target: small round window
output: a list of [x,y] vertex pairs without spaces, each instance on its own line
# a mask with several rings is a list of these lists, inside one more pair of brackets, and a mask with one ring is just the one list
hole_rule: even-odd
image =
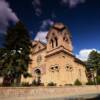
[[40,55],[38,56],[37,57],[37,61],[38,63],[41,62],[42,58],[42,56]]

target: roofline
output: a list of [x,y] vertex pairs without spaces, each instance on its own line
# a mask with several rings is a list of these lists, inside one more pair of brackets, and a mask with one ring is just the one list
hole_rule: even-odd
[[[61,47],[63,47],[64,49],[62,49],[53,53],[52,54],[46,55],[46,57],[52,56],[51,56],[61,52],[63,52],[73,57],[75,57],[74,55],[70,53],[70,51],[64,48],[63,46],[59,46],[58,48],[53,49],[52,51]],[[47,54],[48,52],[51,52],[51,51],[48,51]],[[66,52],[65,50],[67,50]],[[64,50],[65,49],[65,50]],[[68,52],[67,52],[68,51]]]
[[31,54],[33,55],[45,50],[46,48],[46,47],[34,53]]
[[86,64],[82,61],[79,59],[75,57],[75,62],[77,62],[81,64],[86,66]]

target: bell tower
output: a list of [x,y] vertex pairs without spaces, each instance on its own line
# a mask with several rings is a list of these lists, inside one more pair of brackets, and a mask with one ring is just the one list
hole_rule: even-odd
[[65,25],[61,23],[55,23],[51,28],[48,33],[46,39],[47,37],[47,52],[49,52],[61,47],[64,49],[65,49],[69,52],[72,53],[73,47],[72,46],[71,35],[67,27],[63,26]]

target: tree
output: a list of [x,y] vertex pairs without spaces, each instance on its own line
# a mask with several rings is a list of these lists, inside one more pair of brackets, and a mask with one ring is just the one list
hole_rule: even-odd
[[29,34],[26,28],[22,22],[20,21],[18,22],[17,22],[15,26],[8,28],[7,33],[5,37],[5,41],[4,45],[5,51],[3,54],[3,59],[2,64],[3,68],[2,72],[3,70],[4,80],[4,84],[7,79],[9,80],[7,81],[11,81],[7,83],[11,84],[15,82],[17,84],[21,83],[20,82],[21,76],[22,74],[25,78],[26,77],[31,75],[27,72],[28,70],[28,65],[31,61],[30,56],[30,49],[32,45],[31,43]]
[[100,53],[98,53],[98,52],[93,50],[90,54],[88,59],[87,62],[87,66],[90,67],[91,67],[95,70],[100,69]]
[[[93,50],[90,54],[88,59],[86,63],[87,63],[87,68],[90,70],[91,69],[93,73],[92,72],[91,75],[93,74],[94,79],[95,78],[99,75],[100,75],[100,71],[99,73],[100,69],[100,53],[98,53],[98,52]],[[93,71],[94,71],[95,72],[93,72]]]
[[74,83],[74,85],[78,85],[76,86],[82,85],[82,84],[77,78]]
[[9,84],[13,81],[12,80],[10,72],[12,69],[11,62],[9,62],[11,58],[10,52],[7,52],[9,51],[5,48],[0,48],[0,73],[3,78],[4,76],[4,81],[2,82],[7,84],[5,85],[11,85]]
[[4,55],[5,51],[4,48],[0,48],[0,76],[2,76],[2,72],[3,68],[2,64],[4,60],[3,57],[4,59]]

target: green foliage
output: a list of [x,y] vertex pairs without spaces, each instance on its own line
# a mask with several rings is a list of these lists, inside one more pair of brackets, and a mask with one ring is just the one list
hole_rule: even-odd
[[40,86],[44,86],[44,83],[41,83]]
[[95,85],[95,82],[94,82],[90,80],[85,84],[88,85]]
[[27,82],[22,82],[21,86],[23,87],[27,87],[32,86]]
[[97,70],[100,70],[100,53],[98,53],[98,52],[93,50],[90,54],[88,59],[86,63],[87,64],[87,68],[93,68],[94,72],[95,70],[98,76],[99,75],[99,71]]
[[65,86],[72,86],[72,84],[65,84]]
[[31,85],[34,86],[44,86],[44,83],[39,83],[34,80],[33,81]]
[[52,82],[50,82],[50,84],[49,82],[47,86],[56,86],[56,83]]
[[24,74],[23,72],[24,78],[31,77],[33,76],[29,73],[27,72],[25,72]]
[[[7,30],[7,35],[6,33],[4,47],[1,51],[0,49],[0,63],[2,67],[1,66],[2,72],[2,76],[3,74],[5,81],[4,79],[4,84],[6,80],[8,81],[10,81],[10,83],[13,83],[15,79],[16,81],[17,79],[16,83],[20,83],[20,81],[21,75],[26,76],[24,77],[31,76],[27,73],[28,67],[28,65],[31,61],[30,56],[29,56],[31,52],[30,53],[30,49],[32,45],[31,43],[29,34],[26,28],[23,23],[19,21],[20,22],[17,22],[15,26],[11,27]],[[7,78],[4,77],[11,77],[9,79],[11,80],[7,80]]]
[[37,84],[35,80],[34,79],[31,85],[33,86],[37,86]]
[[76,86],[82,85],[82,84],[77,78],[74,83],[74,85],[78,85]]
[[100,85],[100,76],[97,76],[96,79],[98,85]]

